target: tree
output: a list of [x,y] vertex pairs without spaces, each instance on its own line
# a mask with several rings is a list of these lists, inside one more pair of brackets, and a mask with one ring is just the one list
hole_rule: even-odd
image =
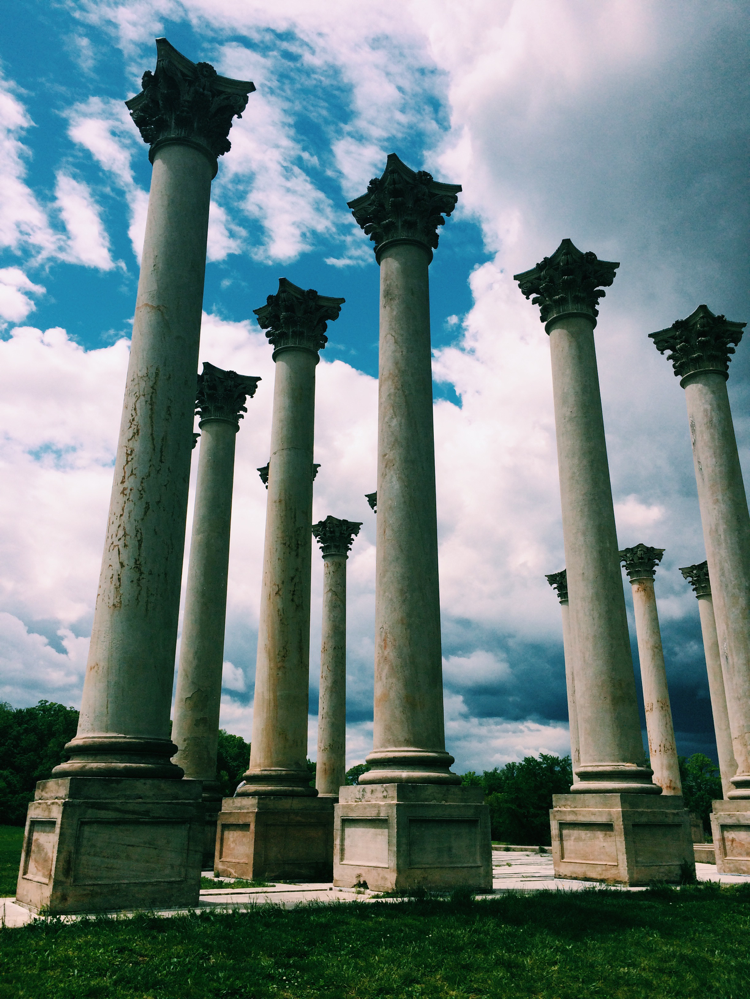
[[526,845],[549,845],[551,841],[549,816],[553,794],[568,793],[572,782],[572,773],[570,757],[563,758],[541,753],[539,757],[527,757],[520,762],[510,762],[503,767],[484,772],[481,777],[471,770],[462,777],[462,784],[470,786],[482,786],[490,811],[492,838],[502,842]]
[[357,784],[360,776],[371,768],[366,763],[362,763],[354,766],[347,770],[345,776],[345,782],[347,786],[352,786]]
[[682,756],[678,758],[684,803],[687,810],[700,816],[705,832],[711,833],[710,818],[713,800],[723,798],[723,792],[719,768],[712,760],[703,754],[697,753],[687,758]]
[[76,735],[78,720],[78,710],[42,699],[36,706],[16,709],[5,703],[0,703],[0,824],[24,825],[28,802],[33,800],[36,783],[51,776],[53,768],[67,759],[62,747]]
[[231,734],[220,728],[218,735],[217,773],[223,798],[233,796],[238,784],[242,781],[243,775],[248,768],[251,746],[240,736]]

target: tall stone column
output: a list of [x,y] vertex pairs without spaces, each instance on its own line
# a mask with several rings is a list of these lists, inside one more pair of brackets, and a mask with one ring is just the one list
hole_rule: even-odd
[[571,760],[573,771],[580,765],[580,749],[575,692],[575,655],[573,638],[570,622],[569,604],[566,569],[545,576],[551,587],[556,591],[561,608],[567,697],[571,746]]
[[[593,252],[582,253],[566,238],[551,257],[546,257],[532,269],[515,276],[524,295],[538,305],[550,342],[563,528],[572,631],[576,650],[576,700],[581,758],[570,795],[555,795],[552,817],[552,844],[557,876],[640,884],[656,879],[679,880],[681,861],[692,863],[689,824],[679,797],[659,801],[660,787],[652,781],[652,770],[645,765],[617,542],[593,332],[597,321],[599,299],[613,282],[618,264],[599,260]],[[650,863],[643,863],[648,848]]]
[[217,816],[222,798],[216,772],[226,611],[231,518],[236,436],[246,409],[245,400],[254,396],[259,378],[240,375],[204,362],[202,374],[198,376],[197,408],[201,438],[184,617],[176,691],[172,737],[179,749],[173,761],[183,769],[186,778],[201,781],[205,814],[203,866],[213,866]]
[[319,698],[316,786],[320,797],[326,796],[338,800],[340,788],[345,784],[346,726],[346,564],[353,539],[359,532],[361,524],[329,516],[313,526],[312,532],[321,547],[324,564],[323,612]]
[[716,624],[707,561],[679,569],[683,576],[690,582],[697,597],[704,647],[718,758],[724,797],[733,789],[732,780],[737,771],[737,765],[733,754],[732,741]]
[[730,358],[742,336],[745,323],[728,321],[723,315],[715,315],[702,304],[687,319],[677,321],[669,328],[650,334],[659,352],[667,353],[685,393],[700,509],[727,701],[734,756],[738,767],[727,801],[715,802],[712,816],[718,870],[728,873],[750,873],[750,748],[750,520],[726,384]]
[[[372,887],[390,889],[408,885],[490,884],[488,818],[449,768],[454,759],[445,750],[439,593],[428,268],[438,243],[437,228],[454,209],[461,186],[436,182],[428,172],[414,172],[391,153],[382,177],[370,181],[367,193],[349,203],[354,218],[373,242],[380,273],[380,319],[378,440],[374,748],[367,758],[371,769],[360,778],[361,787],[342,789],[338,812],[334,879],[343,886],[365,881]],[[429,801],[436,805],[435,818],[449,814],[440,809],[478,809],[464,827],[450,822],[420,827],[426,839],[407,843],[409,823],[416,830],[414,815]],[[385,823],[377,828],[378,847],[368,845],[376,834],[369,822],[373,807]],[[460,852],[475,858],[468,867],[453,866]],[[467,837],[459,850],[451,845],[458,835]]]
[[333,815],[331,799],[318,799],[307,769],[312,500],[315,397],[315,369],[325,343],[327,323],[338,318],[344,299],[320,296],[314,289],[305,291],[282,277],[278,293],[254,313],[274,348],[275,374],[271,448],[268,470],[268,492],[250,766],[236,797],[224,800],[217,833],[216,869],[222,874],[251,878],[317,880],[331,879]]
[[[169,729],[192,438],[211,182],[220,156],[231,148],[227,138],[233,118],[244,110],[253,83],[221,78],[208,63],[191,63],[164,39],[157,39],[157,71],[144,73],[142,92],[126,104],[147,145],[153,167],[144,245],[104,553],[77,736],[66,748],[70,760],[54,770],[54,780],[41,784],[30,810],[23,864],[42,864],[36,882],[22,872],[18,886],[24,904],[60,912],[190,904],[197,900],[202,821],[195,799],[200,785],[180,781],[183,771],[169,760],[176,750]],[[117,822],[84,822],[75,841],[65,833],[65,814],[81,816],[86,809],[66,809],[73,799],[95,802],[99,819],[114,811]],[[37,837],[52,836],[59,842],[54,852],[35,844]],[[183,819],[158,826],[157,814],[175,816],[180,808]],[[121,777],[163,782],[137,786]],[[43,816],[57,815],[54,835]],[[159,880],[153,866],[159,843]],[[119,885],[118,864],[127,866]]]
[[620,552],[620,558],[631,582],[649,748],[650,764],[654,772],[654,779],[665,794],[682,794],[681,783],[672,716],[654,587],[655,570],[665,551],[639,544]]

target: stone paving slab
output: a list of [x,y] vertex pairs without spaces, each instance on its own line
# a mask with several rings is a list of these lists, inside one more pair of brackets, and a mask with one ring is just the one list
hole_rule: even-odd
[[[227,880],[216,878],[217,887],[201,891],[198,908],[159,910],[154,914],[167,916],[210,910],[238,911],[269,904],[290,908],[309,902],[328,904],[381,901],[398,902],[399,898],[380,899],[379,893],[366,890],[341,889],[329,884],[308,883],[278,884],[256,888],[233,888],[219,887]],[[493,850],[493,892],[477,896],[480,900],[511,892],[531,892],[543,890],[576,891],[598,887],[598,882],[561,879],[555,879],[551,854],[528,850],[501,851]],[[10,898],[0,899],[0,925],[11,927],[23,926],[35,919],[48,918],[33,914]],[[714,881],[723,884],[750,883],[750,876],[717,874],[716,865],[696,863],[697,881]],[[100,914],[126,918],[133,912],[113,912]],[[642,891],[646,889],[623,886],[609,886],[624,891]],[[86,917],[81,916],[61,917],[67,922]]]

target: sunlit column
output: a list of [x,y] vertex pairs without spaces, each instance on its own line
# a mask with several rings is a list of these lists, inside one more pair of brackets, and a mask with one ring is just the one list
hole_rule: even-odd
[[259,378],[224,370],[206,362],[199,377],[196,405],[201,435],[185,607],[175,699],[172,738],[178,747],[174,762],[183,769],[186,778],[202,781],[206,821],[204,861],[213,862],[216,821],[222,798],[216,772],[228,577],[230,534],[236,439],[247,397],[253,398]]
[[726,694],[722,670],[720,651],[707,562],[704,562],[679,569],[683,576],[690,582],[697,597],[704,647],[718,758],[724,797],[733,789],[732,780],[737,771],[737,765],[733,753]]
[[346,729],[346,593],[348,552],[362,524],[329,516],[313,526],[312,531],[321,548],[324,563],[323,612],[319,698],[316,785],[319,795],[332,797],[338,800],[339,790],[345,783]]
[[620,558],[631,583],[649,749],[650,764],[654,772],[654,780],[666,794],[682,794],[679,766],[654,587],[655,570],[663,556],[663,550],[640,544],[620,551]]
[[575,648],[571,630],[566,570],[564,569],[557,573],[550,574],[545,577],[552,588],[556,591],[561,608],[567,697],[571,746],[571,760],[574,773],[580,762],[580,750],[575,693]]

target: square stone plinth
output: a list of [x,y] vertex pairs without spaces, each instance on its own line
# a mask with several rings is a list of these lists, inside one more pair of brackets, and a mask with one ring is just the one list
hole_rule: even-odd
[[203,825],[200,781],[70,777],[39,782],[28,809],[16,901],[35,912],[45,908],[51,915],[149,908],[163,909],[197,905],[199,899]]
[[336,811],[334,841],[334,886],[349,887],[366,884],[371,890],[384,891],[420,888],[443,890],[465,887],[480,891],[492,891],[492,871],[489,809],[483,802],[482,788],[415,784],[384,784],[342,787]]
[[678,882],[687,873],[696,871],[689,815],[680,796],[602,793],[554,795],[550,818],[555,877],[639,886],[655,881]]
[[750,875],[750,800],[713,800],[711,819],[715,860],[718,873]]
[[333,802],[331,798],[260,795],[224,799],[218,818],[214,867],[218,876],[265,880],[293,880],[307,882],[330,882],[332,878],[333,836]]

